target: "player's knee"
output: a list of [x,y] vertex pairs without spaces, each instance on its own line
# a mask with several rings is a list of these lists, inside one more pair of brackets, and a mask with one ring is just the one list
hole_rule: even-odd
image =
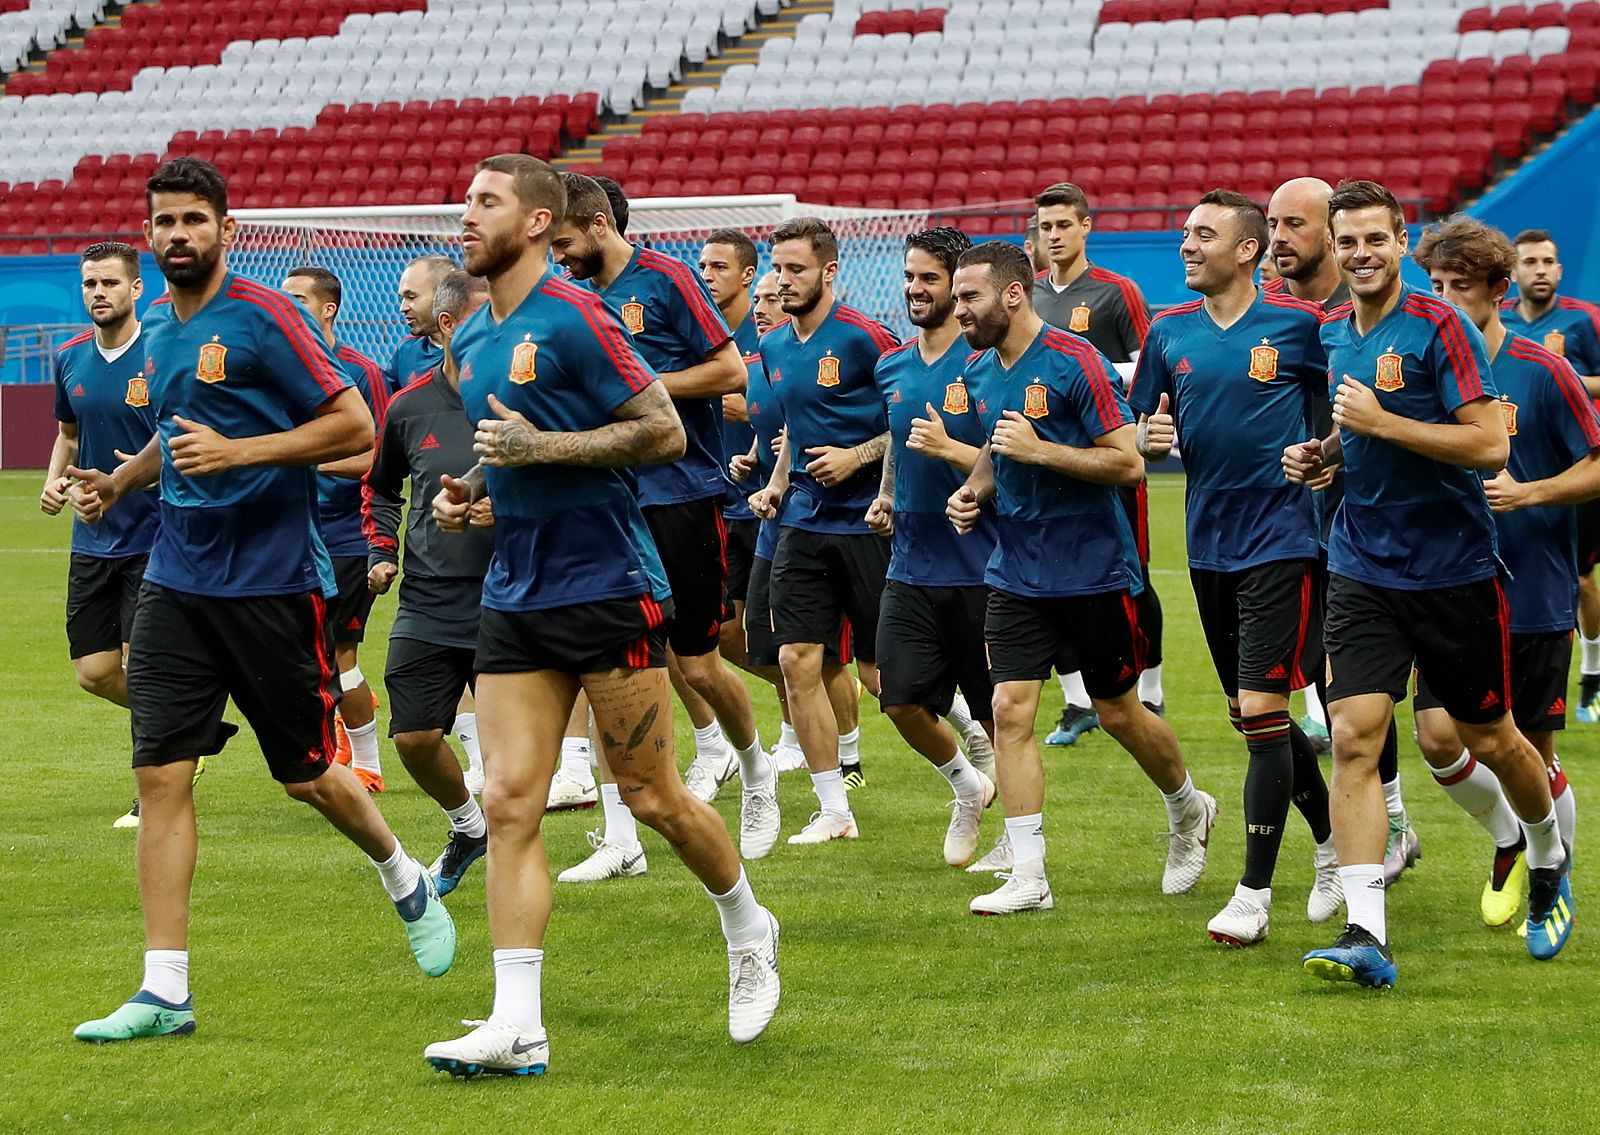
[[913,726],[929,712],[923,706],[907,704],[895,704],[882,707],[885,714],[898,729],[902,730]]
[[283,785],[285,792],[291,799],[315,806],[323,801],[326,794],[325,790],[324,777],[319,777],[313,780],[297,782],[288,782]]
[[1497,773],[1515,768],[1519,764],[1525,762],[1542,770],[1543,762],[1534,748],[1516,729],[1511,717],[1509,713],[1491,725],[1460,729],[1467,748],[1476,759]]
[[619,777],[618,787],[621,798],[637,821],[656,831],[669,833],[676,830],[686,809],[695,801],[685,788],[673,793],[666,785],[656,781],[630,780]]
[[[1425,711],[1416,716],[1416,738],[1419,749],[1426,763],[1435,768],[1449,767],[1459,758],[1462,747],[1460,738],[1442,711],[1430,712]],[[1436,717],[1445,717],[1442,723]]]
[[1330,732],[1334,759],[1339,762],[1359,764],[1376,763],[1381,751],[1386,729],[1374,729],[1368,723],[1335,716],[1330,725]]
[[1029,699],[1012,690],[1001,687],[994,690],[992,698],[992,706],[997,733],[1009,735],[1021,732],[1031,732],[1033,728],[1033,711],[1035,707]]
[[490,829],[496,832],[497,837],[512,836],[520,832],[530,837],[537,832],[545,801],[525,780],[495,776],[490,770],[481,799],[481,806]]
[[95,696],[109,699],[114,697],[122,677],[120,657],[107,654],[78,659],[74,661],[75,674],[81,689]]
[[821,682],[822,647],[814,644],[783,644],[779,649],[779,664],[786,682],[790,686],[810,687]]
[[425,730],[396,733],[393,738],[394,745],[408,771],[418,767],[427,767],[439,758],[439,753],[444,734],[442,730]]

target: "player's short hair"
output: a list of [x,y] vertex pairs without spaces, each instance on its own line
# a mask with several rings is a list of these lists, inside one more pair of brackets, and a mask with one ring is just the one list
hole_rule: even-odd
[[592,180],[599,184],[604,191],[610,204],[613,221],[613,226],[619,235],[625,236],[628,230],[630,213],[629,201],[624,190],[618,182],[611,178],[603,176],[595,176]]
[[461,269],[452,269],[437,283],[434,293],[433,312],[436,321],[440,314],[448,313],[457,321],[463,319],[473,300],[487,297],[489,290],[488,279],[473,275]]
[[319,294],[325,302],[333,303],[337,308],[342,302],[342,286],[339,277],[328,268],[312,265],[302,265],[287,272],[285,278],[301,277],[311,281],[312,290]]
[[789,240],[806,240],[823,264],[838,261],[839,251],[836,235],[826,222],[816,216],[800,216],[784,221],[774,229],[771,238],[774,245]]
[[1485,281],[1492,285],[1512,279],[1516,263],[1516,253],[1511,243],[1502,232],[1473,217],[1458,215],[1424,231],[1412,258],[1426,271],[1441,270]]
[[1036,240],[1039,234],[1039,225],[1036,213],[1028,219],[1026,223],[1026,237]]
[[552,214],[552,226],[560,224],[566,212],[566,201],[562,186],[562,179],[548,163],[525,154],[515,153],[500,153],[477,162],[476,170],[505,173],[513,178],[513,190],[521,205],[528,211],[540,208],[548,209]]
[[991,278],[999,291],[1003,292],[1013,283],[1021,284],[1025,296],[1031,298],[1034,275],[1032,264],[1018,245],[1006,241],[992,240],[970,248],[961,254],[956,267],[980,265],[987,266]]
[[117,241],[103,241],[92,244],[82,251],[80,258],[80,265],[92,262],[115,259],[121,261],[129,275],[130,281],[140,279],[139,260],[139,253],[132,245]]
[[1218,188],[1205,193],[1200,199],[1199,204],[1218,206],[1229,210],[1238,226],[1240,240],[1253,239],[1258,245],[1253,263],[1258,265],[1267,248],[1269,236],[1266,216],[1260,205],[1246,195],[1235,191]]
[[1037,207],[1061,206],[1071,206],[1078,214],[1080,220],[1088,217],[1090,213],[1089,201],[1083,189],[1077,185],[1069,182],[1059,182],[1048,187],[1036,196],[1035,203]]
[[950,227],[935,227],[909,234],[905,241],[905,250],[918,249],[937,259],[951,277],[963,254],[973,247],[971,239],[963,231]]
[[747,268],[756,268],[758,264],[758,252],[752,239],[745,233],[739,230],[730,228],[722,228],[711,231],[705,239],[705,245],[718,244],[727,245],[735,250],[735,256],[741,270]]
[[184,156],[169,160],[156,169],[146,184],[147,211],[156,193],[185,193],[194,195],[212,206],[219,220],[228,214],[227,183],[216,167],[208,161],[194,157]]
[[1375,207],[1385,208],[1389,214],[1393,231],[1397,234],[1403,231],[1405,226],[1404,215],[1398,201],[1390,190],[1376,182],[1364,180],[1346,181],[1340,183],[1329,198],[1328,209],[1330,228],[1336,215],[1340,212]]
[[612,210],[609,198],[604,189],[595,179],[587,176],[568,172],[561,175],[567,201],[567,220],[584,231],[591,229],[595,215],[603,215],[615,229],[615,216]]
[[1517,247],[1527,244],[1538,243],[1551,243],[1554,247],[1556,243],[1548,229],[1529,229],[1521,230],[1512,240],[1512,244]]
[[442,280],[445,275],[459,267],[456,262],[446,256],[438,254],[428,254],[414,259],[407,264],[407,269],[419,266],[423,267],[429,283],[435,287]]

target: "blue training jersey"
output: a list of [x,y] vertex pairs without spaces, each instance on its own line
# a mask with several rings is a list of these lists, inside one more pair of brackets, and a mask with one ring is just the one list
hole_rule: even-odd
[[150,392],[162,443],[161,516],[145,579],[177,591],[225,597],[304,593],[313,590],[336,594],[332,568],[317,525],[315,468],[278,466],[235,468],[210,476],[186,476],[173,467],[169,445],[181,431],[175,415],[206,426],[231,439],[289,431],[311,420],[320,406],[349,387],[349,380],[334,366],[310,317],[290,296],[228,273],[219,292],[185,321],[179,319],[165,297],[152,306],[144,324]]
[[[655,545],[644,521],[629,472],[619,468],[540,464],[513,468],[484,467],[489,495],[494,503],[494,552],[483,587],[483,606],[517,613],[634,596],[659,603],[670,594]],[[596,294],[547,272],[518,308],[497,324],[487,303],[464,322],[452,340],[464,408],[473,422],[494,417],[487,400],[491,393],[542,431],[573,432],[592,430],[615,421],[614,411],[658,379]]]
[[[1478,474],[1470,469],[1435,461],[1387,441],[1340,430],[1345,472],[1345,495],[1329,531],[1329,571],[1379,587],[1420,590],[1457,586],[1490,578],[1498,572],[1494,526]],[[1425,423],[1453,423],[1455,410],[1484,396],[1495,397],[1482,335],[1452,304],[1405,283],[1393,310],[1364,335],[1356,331],[1352,309],[1342,307],[1328,314],[1321,333],[1328,358],[1330,397],[1334,397],[1345,375],[1371,388],[1385,410]]]
[[788,432],[791,460],[790,485],[780,522],[783,526],[818,532],[870,535],[864,518],[881,482],[881,462],[870,463],[838,486],[824,487],[805,468],[814,458],[807,449],[825,446],[852,447],[869,441],[887,431],[884,403],[873,377],[878,358],[899,343],[886,326],[837,301],[807,340],[800,341],[792,319],[773,327],[760,340],[760,354]]
[[[984,576],[988,586],[1017,595],[1043,598],[1142,590],[1140,562],[1133,534],[1115,486],[1098,484],[993,454],[997,542]],[[1093,446],[1095,439],[1134,422],[1118,380],[1107,360],[1085,338],[1047,326],[1008,371],[994,348],[982,352],[966,366],[967,385],[975,390],[986,436],[1009,410],[1022,414],[1044,441],[1081,448]]]
[[[1507,472],[1518,482],[1526,483],[1555,477],[1600,447],[1600,419],[1570,363],[1528,339],[1509,334],[1490,365],[1511,440]],[[1576,511],[1573,505],[1524,508],[1494,516],[1501,552],[1510,575],[1507,590],[1513,633],[1525,634],[1569,631],[1575,624],[1578,577]]]
[[1537,320],[1529,322],[1521,315],[1514,297],[1502,301],[1500,313],[1502,322],[1508,330],[1524,338],[1543,345],[1545,349],[1565,358],[1579,375],[1600,375],[1600,307],[1575,298],[1558,296],[1550,309]]
[[383,379],[386,386],[386,402],[402,389],[413,384],[434,368],[442,364],[444,351],[427,336],[409,335],[399,343],[382,372]]
[[[758,349],[759,336],[753,318],[747,317],[735,331],[733,336],[746,368],[747,380],[745,396],[747,405],[761,365]],[[749,452],[754,436],[754,429],[749,421],[737,422],[728,420],[724,417],[721,422],[723,469],[725,480],[728,461],[735,455]],[[748,505],[748,492],[740,486],[728,483],[724,515],[726,520],[750,520],[755,518]]]
[[[631,334],[638,352],[654,371],[664,373],[682,371],[701,364],[732,337],[700,276],[683,261],[643,248],[636,248],[627,265],[606,289],[596,289]],[[726,496],[728,484],[722,459],[722,410],[720,397],[673,399],[686,434],[686,454],[674,463],[636,469],[639,501],[645,508]],[[593,288],[591,281],[570,281],[580,287]]]
[[1309,437],[1311,395],[1326,382],[1326,361],[1319,337],[1322,309],[1286,294],[1259,294],[1249,309],[1226,330],[1220,328],[1199,299],[1171,308],[1153,320],[1136,368],[1128,403],[1136,414],[1153,414],[1165,393],[1176,422],[1186,478],[1186,533],[1190,567],[1230,573],[1270,562],[1318,556],[1318,526],[1310,490],[1285,480],[1280,463],[1284,449]]
[[[363,485],[360,478],[345,478],[319,473],[317,477],[318,515],[324,543],[330,555],[337,557],[358,556],[365,560],[369,551],[362,518]],[[361,394],[373,416],[376,427],[381,432],[389,398],[381,370],[374,362],[354,349],[337,343],[332,354],[334,363]]]
[[[768,484],[776,466],[776,452],[773,446],[783,431],[783,419],[758,349],[754,362],[748,369],[747,409],[755,441],[756,467],[751,476],[736,488],[747,496]],[[781,526],[782,505],[780,503],[780,520],[761,522],[754,556],[769,561],[773,560]]]
[[958,536],[946,516],[947,501],[967,478],[957,467],[906,447],[913,420],[938,414],[952,439],[981,448],[987,436],[965,376],[967,362],[975,356],[960,335],[932,364],[924,360],[919,338],[891,351],[878,360],[875,377],[886,406],[893,464],[894,528],[888,578],[909,584],[933,587],[980,586],[996,541],[993,507],[986,504],[972,533]]
[[[67,340],[58,351],[55,393],[56,421],[77,427],[77,456],[73,464],[112,473],[121,463],[114,453],[136,454],[145,447],[157,430],[145,364],[145,337],[142,327],[115,360],[108,362],[98,348],[93,329]],[[71,552],[98,558],[118,558],[149,553],[155,536],[158,512],[158,494],[153,488],[129,495],[93,526],[73,517]]]

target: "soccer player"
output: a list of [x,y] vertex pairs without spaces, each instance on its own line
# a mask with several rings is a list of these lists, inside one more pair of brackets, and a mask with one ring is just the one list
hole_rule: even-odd
[[1326,384],[1326,364],[1319,338],[1320,306],[1256,288],[1253,277],[1268,242],[1266,216],[1248,196],[1216,189],[1203,196],[1185,221],[1181,251],[1186,286],[1203,298],[1172,307],[1153,320],[1128,399],[1140,422],[1142,456],[1159,462],[1181,443],[1185,466],[1188,557],[1201,624],[1225,696],[1232,725],[1245,738],[1249,760],[1244,786],[1245,866],[1233,897],[1206,927],[1211,939],[1241,948],[1267,938],[1275,867],[1291,799],[1298,805],[1317,843],[1314,882],[1306,910],[1312,922],[1327,922],[1343,904],[1328,817],[1328,795],[1314,746],[1289,716],[1289,695],[1321,667],[1321,600],[1316,584],[1317,530],[1311,496],[1304,486],[1285,483],[1276,459],[1307,429],[1311,388]]
[[[339,594],[328,606],[341,694],[336,709],[336,738],[348,752],[340,754],[369,792],[383,791],[374,696],[359,667],[358,651],[375,597],[367,583],[367,541],[362,526],[362,487],[359,480],[371,468],[371,451],[321,466],[317,477],[318,515],[323,542],[333,562]],[[321,333],[331,359],[360,393],[376,423],[381,424],[390,399],[380,369],[367,357],[336,339],[335,323],[343,296],[340,279],[327,268],[307,265],[291,269],[281,287],[310,312]]]
[[130,640],[128,684],[141,812],[138,870],[146,936],[145,973],[138,993],[109,1016],[77,1026],[74,1036],[93,1043],[194,1032],[196,1018],[188,987],[188,910],[197,849],[192,784],[196,758],[219,752],[236,728],[222,721],[230,697],[253,727],[271,772],[291,797],[312,805],[370,858],[404,922],[416,962],[431,977],[448,971],[455,953],[455,928],[424,869],[404,851],[353,772],[332,761],[332,652],[323,596],[333,591],[332,566],[317,536],[313,466],[358,454],[370,447],[374,423],[360,395],[330,362],[308,315],[284,294],[243,280],[228,270],[225,253],[235,234],[223,177],[205,161],[183,157],[162,164],[147,183],[147,235],[171,297],[152,306],[146,317],[143,348],[149,393],[159,431],[137,455],[111,473],[72,467],[74,510],[94,523],[142,488],[160,481],[160,516]]
[[[1036,313],[1048,324],[1084,337],[1112,362],[1123,382],[1129,381],[1150,322],[1148,306],[1134,281],[1093,265],[1086,255],[1086,240],[1093,226],[1089,204],[1082,188],[1067,182],[1047,187],[1036,199],[1035,222],[1050,267],[1036,276],[1031,299]],[[1161,678],[1163,617],[1159,599],[1149,574],[1148,500],[1146,483],[1142,477],[1136,486],[1120,486],[1118,492],[1134,532],[1141,563],[1143,589],[1138,592],[1139,620],[1148,641],[1145,673],[1139,678],[1139,697],[1157,713],[1165,712]],[[1070,745],[1098,726],[1081,674],[1065,660],[1070,668],[1060,675],[1065,704],[1060,722],[1045,741],[1052,745]]]
[[1308,952],[1303,965],[1314,977],[1375,987],[1393,985],[1397,975],[1388,936],[1383,861],[1386,826],[1376,761],[1413,664],[1449,714],[1471,754],[1496,773],[1524,827],[1530,871],[1530,953],[1549,958],[1564,945],[1566,934],[1548,935],[1543,925],[1559,899],[1571,910],[1565,851],[1542,762],[1509,717],[1509,630],[1491,516],[1478,473],[1503,469],[1509,453],[1506,425],[1489,377],[1482,336],[1451,304],[1402,282],[1400,272],[1407,245],[1403,214],[1390,191],[1375,182],[1355,181],[1340,185],[1329,202],[1336,257],[1353,296],[1350,314],[1331,313],[1323,327],[1336,433],[1287,447],[1281,462],[1290,481],[1313,481],[1329,464],[1344,462],[1347,491],[1331,530],[1325,635],[1334,744],[1331,816],[1348,910],[1348,924],[1329,948]]
[[1078,663],[1103,727],[1131,754],[1162,793],[1169,819],[1169,851],[1161,887],[1167,895],[1191,891],[1203,871],[1217,804],[1194,787],[1171,727],[1139,700],[1137,684],[1146,645],[1133,597],[1142,578],[1133,533],[1113,488],[1142,479],[1145,465],[1135,448],[1136,427],[1114,373],[1101,354],[1081,337],[1048,327],[1032,308],[1032,269],[1017,246],[993,240],[962,255],[953,281],[957,318],[969,346],[981,353],[964,368],[989,440],[965,483],[948,499],[947,515],[959,534],[973,532],[986,501],[995,501],[997,542],[984,576],[989,590],[984,637],[994,689],[997,766],[1015,868],[998,891],[971,900],[974,914],[1008,914],[1054,906],[1044,864],[1043,771],[1034,729],[1042,682],[1069,657]]
[[428,255],[413,259],[403,271],[397,286],[400,311],[410,333],[397,346],[383,372],[390,396],[415,382],[441,361],[443,349],[437,326],[433,322],[433,293],[440,280],[458,265],[443,255]]
[[[1562,834],[1570,849],[1575,833],[1576,803],[1555,750],[1556,731],[1563,730],[1578,566],[1575,553],[1577,521],[1573,505],[1600,496],[1600,420],[1571,364],[1527,338],[1509,332],[1502,321],[1499,307],[1516,266],[1517,253],[1501,233],[1472,218],[1458,217],[1423,233],[1414,258],[1429,274],[1435,293],[1455,304],[1482,332],[1510,438],[1509,462],[1484,484],[1508,576],[1506,587],[1510,616],[1511,706],[1517,727],[1543,758]],[[1440,701],[1419,680],[1415,703],[1418,741],[1436,779],[1448,795],[1484,826],[1497,850],[1479,903],[1484,922],[1497,926],[1510,922],[1518,911],[1527,871],[1523,833],[1493,774],[1466,750]]]
[[[1501,301],[1501,318],[1508,331],[1542,344],[1546,349],[1565,357],[1582,379],[1591,396],[1600,396],[1600,308],[1581,300],[1557,294],[1563,275],[1558,249],[1547,230],[1528,229],[1515,237],[1517,298]],[[1577,721],[1588,724],[1600,722],[1600,589],[1596,589],[1592,569],[1600,558],[1600,502],[1586,501],[1578,506],[1578,552],[1580,571],[1577,627],[1580,639],[1580,688]]]
[[542,1073],[549,1061],[549,1046],[541,1012],[542,945],[551,907],[551,888],[540,827],[563,730],[580,688],[587,692],[608,758],[635,815],[662,835],[707,889],[721,917],[729,951],[729,1032],[736,1041],[751,1041],[763,1031],[779,1004],[778,922],[757,900],[718,814],[683,788],[674,764],[670,688],[663,664],[670,591],[625,467],[675,461],[687,444],[667,387],[645,363],[601,298],[549,271],[549,245],[567,207],[562,177],[541,160],[507,153],[480,161],[469,189],[463,222],[466,270],[489,280],[491,302],[457,329],[451,346],[481,463],[460,480],[448,479],[434,501],[436,519],[445,529],[464,530],[472,502],[487,494],[494,500],[494,554],[484,586],[477,655],[479,723],[489,779],[485,797],[489,826],[487,901],[494,952],[495,996],[491,1017],[457,1040],[429,1045],[424,1055],[434,1066],[458,1075]]
[[[675,609],[667,634],[681,679],[676,687],[696,729],[697,755],[684,778],[691,792],[708,803],[737,772],[742,782],[740,841],[742,854],[751,860],[768,855],[779,833],[775,766],[762,748],[747,688],[721,657],[719,645],[726,598],[726,555],[722,505],[728,490],[721,445],[721,396],[744,390],[748,375],[738,348],[703,283],[683,261],[630,244],[614,228],[610,202],[600,185],[582,175],[565,175],[569,214],[557,229],[552,246],[556,260],[616,309],[640,350],[674,398],[688,438],[685,456],[672,463],[641,468],[638,477],[640,502],[673,590]],[[593,881],[621,874],[620,862],[635,855],[625,805],[606,798],[606,838],[587,862],[573,869],[568,881]],[[602,780],[614,773],[601,760]]]
[[887,328],[835,299],[832,286],[838,270],[838,244],[834,232],[818,217],[799,217],[784,222],[773,231],[772,259],[786,320],[761,338],[760,355],[785,427],[782,449],[766,487],[751,496],[755,515],[780,524],[770,583],[771,623],[792,716],[820,805],[814,817],[789,843],[812,844],[859,835],[846,795],[848,774],[862,783],[859,763],[852,769],[842,768],[840,723],[827,694],[831,666],[824,654],[847,619],[864,686],[876,696],[879,684],[875,665],[878,615],[889,559],[888,541],[868,528],[865,515],[877,493],[888,436],[883,402],[872,377],[878,358],[899,343]]
[[958,539],[944,515],[944,504],[971,471],[986,436],[964,376],[970,352],[955,321],[951,282],[958,259],[973,245],[964,232],[938,227],[909,235],[905,246],[904,289],[909,321],[920,330],[914,341],[884,354],[874,374],[886,407],[891,439],[877,496],[867,511],[867,522],[875,532],[892,537],[892,552],[879,613],[877,653],[883,709],[905,740],[947,780],[955,798],[942,852],[949,866],[966,866],[976,850],[982,813],[994,800],[994,784],[962,751],[954,730],[941,719],[950,712],[958,687],[965,695],[971,712],[992,734],[991,688],[983,645],[984,571],[995,542],[992,509],[982,513],[971,534]]
[[1039,221],[1036,214],[1027,220],[1023,249],[1037,275],[1050,272],[1051,264],[1047,249],[1040,237]]
[[[80,256],[81,291],[94,328],[68,340],[58,352],[55,403],[58,430],[39,503],[46,515],[58,515],[67,504],[73,480],[64,471],[74,465],[112,473],[119,463],[118,453],[138,453],[156,432],[135,306],[143,290],[137,250],[121,242],[102,242],[89,246]],[[67,637],[75,674],[82,689],[125,708],[128,703],[124,661],[140,585],[157,523],[157,493],[147,490],[132,495],[120,510],[103,524],[88,525],[74,518],[67,590]],[[113,823],[116,828],[139,826],[138,800],[128,812]]]
[[430,870],[440,894],[449,894],[487,847],[485,818],[445,737],[455,720],[462,695],[471,688],[482,588],[492,552],[492,507],[487,497],[476,504],[477,514],[465,535],[443,534],[432,516],[431,499],[442,478],[472,465],[474,428],[466,415],[459,390],[459,371],[448,349],[455,330],[488,299],[487,282],[456,269],[440,280],[434,291],[435,319],[446,350],[441,365],[395,395],[388,408],[365,487],[364,525],[370,552],[367,579],[373,594],[387,593],[401,572],[396,550],[407,481],[410,504],[405,516],[405,568],[387,656],[384,684],[390,698],[390,735],[408,772],[445,813],[452,829],[446,847]]

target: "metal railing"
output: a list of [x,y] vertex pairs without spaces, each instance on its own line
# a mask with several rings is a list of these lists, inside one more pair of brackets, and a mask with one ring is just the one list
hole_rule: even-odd
[[9,383],[49,383],[55,381],[57,352],[64,341],[84,330],[84,324],[62,324],[0,325],[0,380]]

